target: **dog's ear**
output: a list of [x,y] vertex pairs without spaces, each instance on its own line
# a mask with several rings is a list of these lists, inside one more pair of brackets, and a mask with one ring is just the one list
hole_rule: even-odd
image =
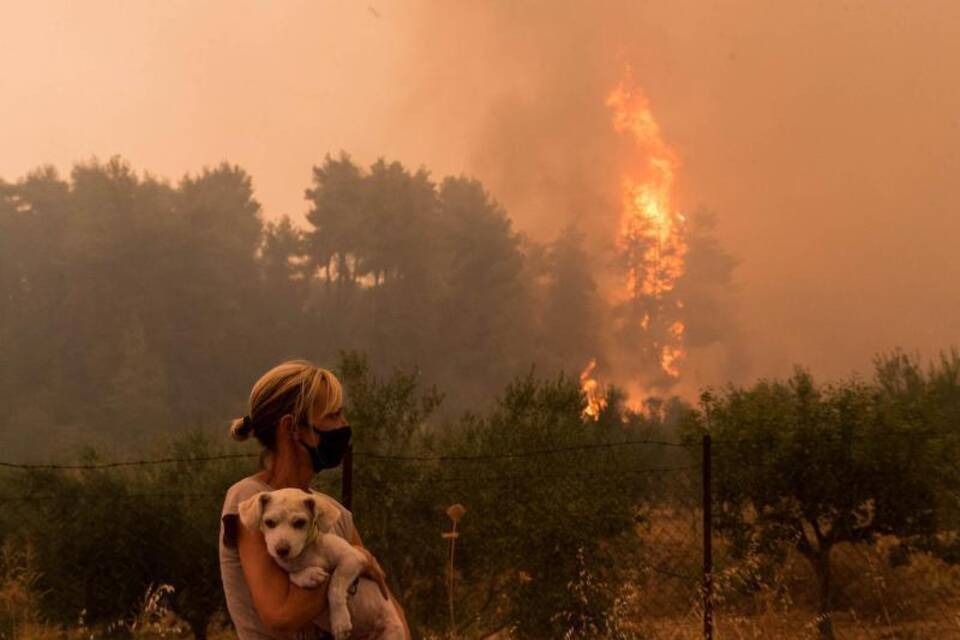
[[340,517],[340,511],[331,501],[319,496],[312,495],[304,499],[304,500],[313,515],[314,521],[319,530],[324,533],[329,532]]
[[303,499],[303,503],[307,508],[310,514],[311,519],[315,520],[316,517],[317,505],[316,499],[311,495],[309,495]]
[[263,509],[270,500],[270,496],[268,492],[259,492],[239,504],[238,512],[239,518],[243,526],[252,531],[258,529],[262,515]]

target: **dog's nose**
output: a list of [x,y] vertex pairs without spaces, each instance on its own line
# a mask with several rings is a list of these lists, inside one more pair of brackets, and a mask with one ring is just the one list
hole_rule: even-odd
[[288,545],[278,545],[276,548],[276,553],[281,557],[285,557],[289,554],[290,548]]

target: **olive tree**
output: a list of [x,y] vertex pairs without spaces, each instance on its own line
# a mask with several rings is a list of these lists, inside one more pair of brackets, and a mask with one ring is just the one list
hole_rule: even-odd
[[921,375],[909,393],[902,385],[906,373],[918,371],[913,367],[897,369],[891,362],[901,356],[879,358],[876,381],[869,383],[853,379],[833,384],[817,384],[808,372],[798,369],[789,380],[764,380],[747,388],[732,386],[702,396],[701,409],[690,422],[693,432],[709,431],[715,440],[714,467],[717,529],[731,540],[735,549],[744,554],[748,549],[775,555],[792,546],[809,562],[817,578],[820,637],[833,638],[830,612],[835,603],[836,586],[831,578],[831,553],[840,543],[869,544],[884,535],[895,535],[904,540],[929,540],[941,529],[944,447],[950,441],[956,454],[955,438],[944,440],[943,426],[934,420],[928,390],[930,380]]

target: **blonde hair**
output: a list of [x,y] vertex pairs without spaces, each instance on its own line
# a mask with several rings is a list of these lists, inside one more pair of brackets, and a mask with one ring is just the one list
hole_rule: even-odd
[[343,400],[342,386],[334,374],[307,361],[298,359],[284,362],[274,367],[261,376],[254,385],[250,395],[248,416],[234,419],[230,424],[229,433],[235,440],[242,441],[253,435],[267,449],[273,449],[276,442],[276,428],[281,418],[288,413],[293,415],[295,424],[309,423],[313,417],[320,418],[341,408]]

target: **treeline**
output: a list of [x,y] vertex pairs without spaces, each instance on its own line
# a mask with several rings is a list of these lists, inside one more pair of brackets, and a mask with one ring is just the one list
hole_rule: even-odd
[[[535,366],[540,373],[579,372],[590,358],[613,350],[638,367],[655,336],[629,335],[612,345],[611,312],[598,292],[598,281],[616,261],[615,250],[592,256],[577,228],[559,230],[554,240],[542,245],[515,232],[507,215],[478,181],[459,176],[435,182],[425,169],[412,172],[395,162],[378,161],[365,170],[343,155],[316,166],[307,196],[306,226],[296,226],[287,218],[266,222],[247,173],[228,163],[172,183],[135,171],[120,159],[76,165],[67,180],[46,167],[14,183],[0,182],[0,404],[0,446],[9,457],[45,456],[75,441],[92,439],[124,447],[164,429],[214,425],[243,410],[242,402],[258,374],[291,355],[331,364],[341,350],[363,350],[380,371],[417,368],[424,384],[441,383],[449,416],[489,401],[509,379]],[[714,240],[709,221],[691,226],[687,276],[671,295],[684,300],[688,343],[695,347],[720,340],[726,327],[724,289],[734,264]]]
[[148,175],[139,176],[122,160],[76,165],[67,181],[45,168],[16,183],[0,185],[0,399],[7,409],[1,418],[4,452],[20,459],[42,443],[44,456],[67,436],[130,444],[165,428],[217,424],[239,411],[255,377],[283,358],[299,356],[330,364],[341,350],[364,348],[384,371],[396,366],[418,367],[426,381],[442,381],[453,402],[465,406],[535,362],[547,369],[578,366],[592,347],[586,314],[574,309],[556,326],[539,313],[537,293],[554,298],[555,309],[566,295],[585,300],[594,295],[592,279],[573,233],[551,251],[553,266],[535,277],[521,237],[477,181],[450,177],[437,186],[424,170],[412,174],[397,163],[377,162],[366,172],[343,156],[315,169],[307,228],[297,228],[287,219],[265,223],[249,174],[226,163],[171,185]]

